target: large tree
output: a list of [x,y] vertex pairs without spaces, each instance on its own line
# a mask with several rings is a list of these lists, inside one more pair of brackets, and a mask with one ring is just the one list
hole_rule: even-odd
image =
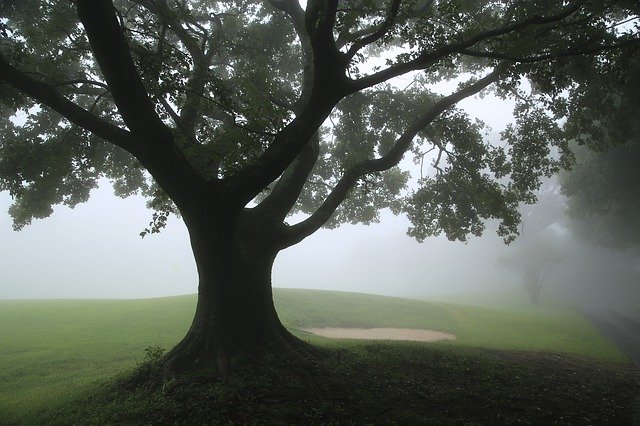
[[[375,221],[381,207],[406,213],[413,223],[409,233],[420,240],[443,231],[452,240],[483,232],[485,218],[500,219],[499,233],[509,240],[517,233],[519,201],[531,202],[540,178],[568,162],[567,142],[556,122],[564,115],[567,96],[579,86],[566,72],[578,68],[587,73],[612,60],[616,51],[637,52],[637,31],[627,22],[637,11],[636,1],[406,0],[308,0],[304,5],[295,0],[3,0],[0,4],[0,99],[3,117],[0,144],[0,190],[8,190],[15,201],[10,211],[18,229],[36,218],[49,216],[52,205],[84,202],[100,177],[109,178],[120,196],[143,192],[156,212],[147,233],[159,230],[169,213],[180,213],[188,229],[199,275],[198,301],[194,320],[185,338],[163,358],[167,374],[211,365],[225,371],[232,355],[241,353],[254,357],[266,350],[294,354],[306,351],[306,345],[290,334],[279,321],[272,302],[270,270],[278,252],[303,240],[323,226]],[[502,134],[504,143],[496,147],[483,140],[481,126],[454,105],[486,89],[516,100],[515,123]],[[433,163],[414,189],[406,190],[407,174],[398,167],[406,153]],[[449,94],[438,95],[435,84],[453,81]],[[296,211],[308,216],[290,225],[285,219]]]

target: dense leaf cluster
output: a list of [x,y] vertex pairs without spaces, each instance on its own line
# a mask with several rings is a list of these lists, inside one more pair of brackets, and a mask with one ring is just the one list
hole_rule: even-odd
[[616,62],[602,64],[602,73],[598,83],[581,87],[570,101],[570,108],[574,111],[570,116],[566,126],[575,143],[576,163],[571,171],[563,173],[561,180],[563,192],[568,196],[568,214],[573,220],[569,223],[576,234],[593,243],[622,249],[637,248],[640,243],[640,224],[637,213],[640,208],[640,55],[621,54]]

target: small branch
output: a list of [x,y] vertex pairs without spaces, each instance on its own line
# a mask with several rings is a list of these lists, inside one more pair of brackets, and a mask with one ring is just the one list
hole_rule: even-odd
[[87,79],[73,79],[75,80],[71,80],[62,82],[52,85],[52,87],[56,87],[54,88],[70,85],[82,84],[86,84],[100,87],[108,91],[110,90],[108,86],[105,84],[101,82]]
[[158,96],[154,98],[160,103],[161,103],[176,125],[182,134],[186,137],[190,144],[195,146],[199,145],[197,139],[184,126],[180,117],[166,100],[163,96]]
[[393,26],[397,17],[400,5],[403,0],[392,0],[390,4],[385,18],[378,28],[368,35],[355,41],[346,53],[346,57],[350,60],[356,55],[359,50],[368,45],[377,41],[386,35],[387,33]]

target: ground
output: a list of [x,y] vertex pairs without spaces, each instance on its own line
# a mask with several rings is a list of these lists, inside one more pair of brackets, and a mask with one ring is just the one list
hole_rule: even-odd
[[293,424],[326,423],[475,424],[631,424],[633,412],[632,400],[639,390],[633,369],[616,364],[577,357],[539,353],[426,347],[418,344],[405,343],[353,345],[346,349],[330,349],[315,372],[239,366],[238,374],[223,382],[203,378],[167,384],[155,379],[151,368],[138,375],[134,381],[129,377],[107,387],[83,400],[62,408],[52,420],[56,423],[113,423],[178,424],[278,423]]
[[[314,368],[280,368],[266,359],[262,366],[234,365],[237,374],[224,381],[212,381],[204,377],[165,383],[154,374],[153,364],[143,364],[156,358],[184,335],[196,302],[193,296],[147,300],[0,301],[0,425],[211,422],[307,423],[338,422],[466,423],[505,424],[521,423],[630,424],[634,408],[634,398],[640,391],[634,366],[577,311],[571,307],[545,304],[532,310],[524,298],[523,306],[502,310],[348,293],[276,289],[275,298],[283,322],[300,337],[311,342],[325,354]],[[436,342],[379,342],[321,338],[302,331],[310,327],[390,327],[444,331],[456,336],[455,340]]]

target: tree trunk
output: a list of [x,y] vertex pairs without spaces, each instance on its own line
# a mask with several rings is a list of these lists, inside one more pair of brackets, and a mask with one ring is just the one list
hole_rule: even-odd
[[200,226],[185,218],[190,234],[199,276],[198,299],[195,315],[191,326],[183,340],[164,357],[164,373],[169,377],[195,371],[206,370],[211,374],[227,375],[233,361],[237,356],[256,361],[268,354],[278,354],[280,359],[284,355],[299,357],[310,352],[310,346],[292,335],[280,322],[273,303],[271,280],[272,265],[278,252],[275,242],[264,229],[240,232],[234,221],[216,221],[208,217],[199,222],[205,226]]
[[537,281],[533,280],[529,282],[528,282],[526,286],[528,292],[530,297],[530,303],[533,305],[539,305],[539,301],[541,290],[541,285],[542,284]]

